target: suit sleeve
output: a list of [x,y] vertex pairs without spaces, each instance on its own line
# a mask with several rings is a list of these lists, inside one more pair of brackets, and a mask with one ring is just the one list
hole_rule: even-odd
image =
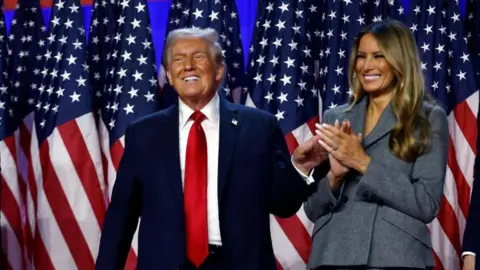
[[269,200],[270,212],[275,215],[283,218],[292,216],[298,211],[302,204],[306,199],[314,190],[315,184],[308,185],[303,179],[293,166],[285,140],[284,136],[275,118],[271,117],[270,124],[273,130],[272,139],[272,155],[271,168],[272,166]]
[[476,256],[480,256],[480,230],[479,232],[480,224],[480,179],[479,181],[480,170],[479,166],[480,161],[477,157],[476,165],[475,174],[475,179],[473,183],[473,187],[469,209],[469,213],[467,218],[465,232],[464,230],[463,245],[463,252],[472,252],[476,254]]
[[[341,197],[340,191],[343,189],[343,185],[339,190],[333,191],[328,184],[328,180],[326,176],[330,168],[328,160],[316,167],[313,174],[313,177],[316,181],[314,186],[315,190],[304,204],[304,210],[307,217],[313,222],[322,216],[329,213],[337,206],[339,202],[338,198]],[[334,122],[329,120],[330,111],[328,109],[324,114],[322,121],[322,123],[329,123]]]
[[112,198],[104,221],[100,243],[99,254],[96,263],[96,270],[110,270],[123,269],[129,252],[133,235],[136,229],[141,209],[140,189],[135,177],[135,169],[136,149],[134,132],[131,127],[127,129],[125,137],[125,147],[118,171],[112,194]]
[[434,219],[438,212],[443,191],[447,163],[448,145],[448,137],[449,137],[447,120],[445,112],[439,107],[434,107],[430,113],[429,118],[431,126],[431,135],[430,146],[424,154],[417,158],[414,164],[412,173],[401,171],[385,164],[383,160],[379,159],[372,159],[365,173],[359,183],[357,194],[363,198],[381,203],[403,213],[419,220],[425,223],[429,223]]

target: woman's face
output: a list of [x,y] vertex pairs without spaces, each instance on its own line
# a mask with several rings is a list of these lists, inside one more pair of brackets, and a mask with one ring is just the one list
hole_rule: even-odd
[[389,64],[380,48],[376,39],[372,34],[367,33],[362,37],[360,41],[356,58],[355,71],[364,91],[370,94],[378,94],[390,90],[394,76],[391,65]]

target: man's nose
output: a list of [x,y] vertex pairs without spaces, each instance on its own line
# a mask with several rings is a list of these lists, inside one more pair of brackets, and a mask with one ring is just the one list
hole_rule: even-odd
[[185,66],[184,69],[187,70],[192,70],[194,66],[193,63],[192,59],[191,58],[187,58],[185,62]]

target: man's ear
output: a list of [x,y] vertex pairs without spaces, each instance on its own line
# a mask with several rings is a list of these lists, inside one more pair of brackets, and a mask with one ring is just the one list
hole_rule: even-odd
[[221,82],[221,81],[223,77],[225,72],[225,66],[222,62],[219,66],[218,64],[217,70],[216,79],[217,82]]

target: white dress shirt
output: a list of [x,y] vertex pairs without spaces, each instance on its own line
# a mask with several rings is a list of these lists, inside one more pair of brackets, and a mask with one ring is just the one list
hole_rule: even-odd
[[[208,236],[209,244],[218,245],[222,245],[219,221],[218,192],[218,166],[219,144],[219,127],[220,123],[219,98],[216,94],[212,100],[200,111],[207,117],[201,124],[207,139],[207,216]],[[180,150],[180,160],[182,180],[182,187],[184,186],[186,150],[189,132],[194,122],[190,118],[194,111],[179,99],[179,128]],[[297,171],[308,184],[314,183],[313,175],[313,169],[309,176],[305,175],[294,166]]]
[[[219,98],[217,94],[201,111],[207,118],[201,124],[207,139],[207,216],[208,236],[209,244],[218,245],[222,244],[221,240],[219,220],[219,212],[217,191],[218,181],[218,163],[219,141]],[[182,186],[184,186],[185,174],[185,168],[186,150],[189,132],[194,122],[190,118],[194,111],[179,99],[179,128],[180,150],[180,160],[182,180]]]

